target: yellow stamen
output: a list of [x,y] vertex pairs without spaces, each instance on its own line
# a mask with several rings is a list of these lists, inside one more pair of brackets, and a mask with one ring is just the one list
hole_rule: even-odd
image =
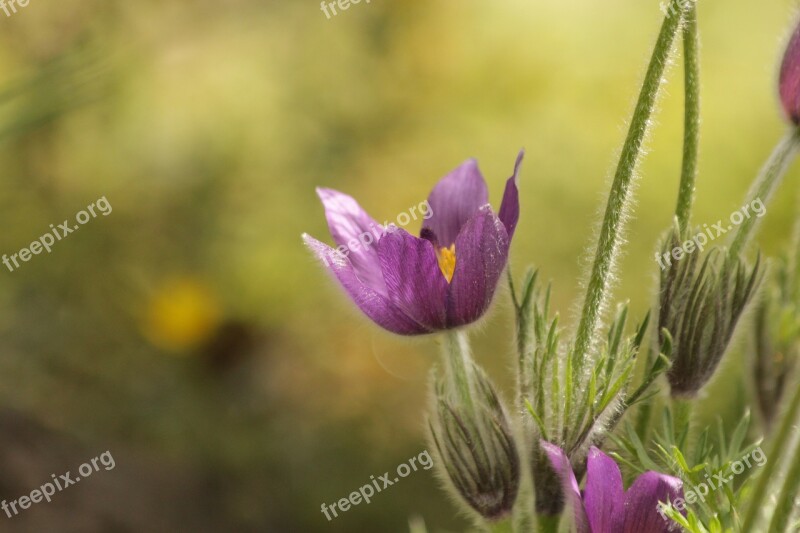
[[456,264],[456,260],[455,243],[448,248],[443,247],[439,249],[437,255],[440,268],[448,283],[451,282],[454,272]]

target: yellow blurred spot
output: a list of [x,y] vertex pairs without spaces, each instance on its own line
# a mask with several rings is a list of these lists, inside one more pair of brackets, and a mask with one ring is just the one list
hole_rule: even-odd
[[455,243],[448,248],[443,247],[439,249],[437,256],[438,256],[438,261],[440,268],[448,283],[451,281],[454,273],[456,262]]
[[178,279],[165,284],[158,289],[149,303],[145,314],[144,332],[147,338],[156,346],[169,351],[180,352],[196,346],[208,338],[218,324],[220,313],[218,304],[211,290],[201,282],[189,279]]

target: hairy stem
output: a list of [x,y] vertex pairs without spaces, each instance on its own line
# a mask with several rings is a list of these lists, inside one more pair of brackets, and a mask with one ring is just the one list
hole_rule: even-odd
[[791,465],[788,471],[780,492],[777,497],[777,505],[773,513],[773,517],[768,530],[769,533],[783,533],[790,530],[788,525],[795,509],[795,500],[800,482],[800,457],[797,448],[793,454]]
[[470,410],[474,408],[472,396],[473,371],[469,343],[466,333],[461,330],[450,330],[445,333],[443,345],[447,375],[446,379],[451,381],[458,395],[457,400]]
[[692,400],[680,398],[672,398],[672,403],[673,423],[674,433],[673,438],[678,448],[686,453],[690,444],[691,434],[692,405]]
[[681,178],[675,214],[682,234],[688,231],[691,217],[691,212],[693,204],[698,163],[700,119],[699,42],[696,6],[695,2],[691,2],[684,16],[683,38],[684,60],[684,83],[685,103],[683,156]]
[[555,516],[551,516],[539,515],[537,519],[540,533],[557,533],[559,529],[560,515]]
[[[747,196],[747,205],[751,205],[756,202],[760,202],[766,206],[772,194],[781,181],[800,146],[800,129],[792,129],[779,143],[770,156],[752,186]],[[754,228],[759,217],[747,216],[739,226],[729,250],[730,257],[735,257],[743,250],[752,234]]]
[[797,294],[798,284],[800,281],[798,278],[798,272],[800,269],[800,209],[798,209],[792,232],[791,243],[788,268],[787,269],[790,274],[791,283],[789,289],[789,294],[793,295]]
[[581,375],[586,356],[593,348],[602,317],[602,312],[609,295],[613,267],[620,243],[625,214],[631,201],[631,185],[634,178],[637,165],[642,155],[643,145],[664,73],[671,55],[676,34],[680,28],[682,16],[673,15],[682,12],[682,0],[672,0],[668,8],[668,13],[663,23],[652,54],[614,177],[599,235],[599,239],[588,283],[587,290],[576,335],[572,356],[575,375]]
[[507,519],[499,522],[488,523],[486,527],[489,533],[514,533],[513,521],[511,519]]
[[768,486],[778,465],[782,463],[780,459],[781,454],[789,452],[788,445],[794,431],[800,406],[800,387],[796,387],[794,394],[781,420],[779,429],[767,455],[768,460],[762,469],[758,478],[757,483],[752,492],[752,496],[743,522],[741,531],[753,531],[764,504],[764,499],[769,493]]
[[526,369],[526,355],[528,352],[530,341],[530,329],[528,321],[529,310],[521,304],[517,298],[514,280],[509,268],[507,274],[509,287],[515,311],[515,317],[517,349],[517,407],[518,411],[524,411],[524,402],[527,398],[529,387],[528,378],[528,373]]

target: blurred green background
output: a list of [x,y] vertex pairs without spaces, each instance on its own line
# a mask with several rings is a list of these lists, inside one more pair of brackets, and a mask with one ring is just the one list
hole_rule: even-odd
[[[573,319],[588,250],[649,53],[662,17],[656,0],[591,0],[362,2],[328,20],[316,1],[94,1],[47,3],[34,0],[10,17],[0,14],[0,253],[12,254],[104,195],[113,208],[17,270],[0,272],[0,479],[0,497],[13,500],[108,448],[119,465],[10,520],[0,515],[3,530],[34,531],[405,531],[410,517],[423,516],[431,531],[460,531],[464,527],[431,471],[420,471],[329,523],[319,509],[425,450],[426,387],[438,350],[432,338],[409,341],[383,333],[358,314],[301,244],[303,231],[331,243],[314,187],[323,185],[351,194],[378,220],[392,219],[425,198],[437,179],[469,157],[478,158],[496,207],[519,147],[528,150],[521,177],[522,216],[511,252],[514,274],[533,263],[554,286],[554,303],[566,319]],[[795,15],[793,2],[701,1],[703,137],[695,223],[712,223],[738,209],[750,181],[785,128],[775,97],[776,68]],[[651,302],[656,276],[656,240],[669,223],[678,183],[682,129],[682,71],[677,60],[661,104],[639,186],[616,296],[641,317]],[[498,382],[509,386],[512,329],[506,290],[474,337],[476,356]],[[800,169],[795,168],[771,205],[760,232],[760,245],[770,255],[786,244],[794,215]],[[742,359],[733,356],[708,396],[722,397],[731,419],[740,412],[728,399],[741,388]]]

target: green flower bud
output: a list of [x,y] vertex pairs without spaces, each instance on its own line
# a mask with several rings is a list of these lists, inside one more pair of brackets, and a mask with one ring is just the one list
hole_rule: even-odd
[[[757,288],[762,278],[759,258],[751,269],[738,257],[733,257],[723,250],[711,249],[701,264],[700,253],[687,254],[679,260],[672,261],[662,272],[660,281],[659,332],[668,331],[673,338],[672,365],[667,374],[673,397],[693,397],[711,379],[728,347],[738,321]],[[677,230],[673,230],[666,241],[664,252],[681,246]],[[660,342],[664,341],[662,332]]]
[[492,384],[480,368],[472,364],[471,380],[472,405],[454,400],[460,392],[451,389],[455,386],[448,380],[438,382],[435,387],[433,416],[429,423],[432,439],[440,457],[437,464],[459,498],[482,517],[490,521],[502,520],[510,515],[518,494],[521,474],[519,455],[507,414]]

